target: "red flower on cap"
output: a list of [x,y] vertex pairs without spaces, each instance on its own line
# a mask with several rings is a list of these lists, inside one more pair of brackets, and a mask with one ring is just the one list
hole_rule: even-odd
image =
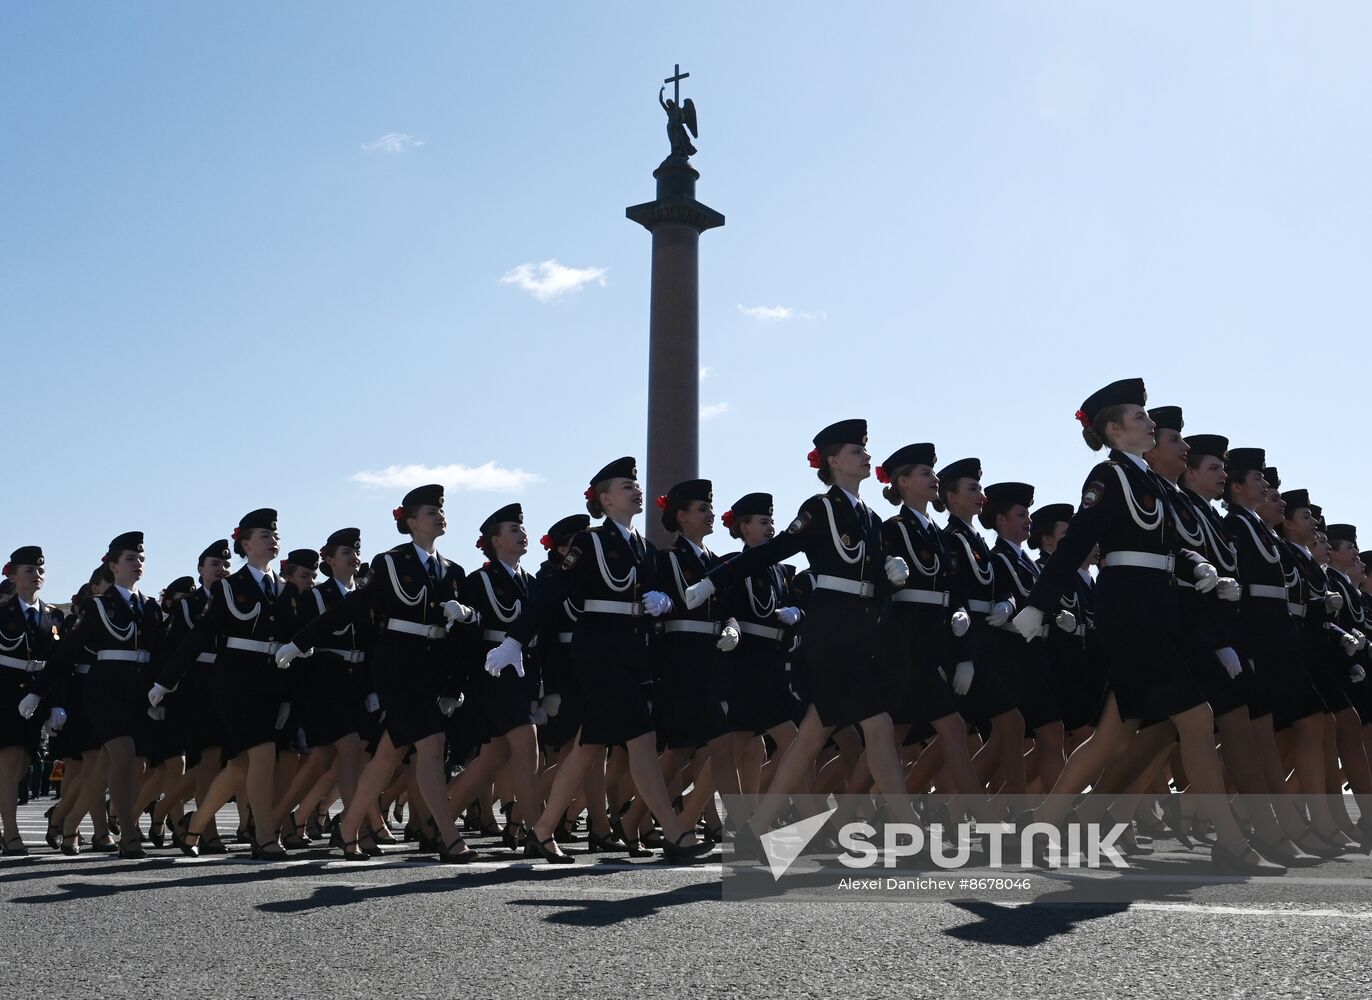
[[402,506],[394,509],[392,513],[394,519],[398,522],[403,521],[405,514],[405,508]]
[[479,535],[474,546],[479,549],[482,549],[483,547],[484,536]]
[[1075,414],[1075,419],[1081,424],[1083,428],[1090,428],[1091,422],[1086,413],[1082,410],[1078,410]]
[[284,573],[286,570],[287,560],[283,559],[280,562],[280,572]]
[[886,484],[890,484],[890,478],[884,467],[879,465],[875,470],[875,478],[881,483]]
[[818,469],[820,468],[819,448],[814,448],[807,454],[807,459],[811,468]]
[[595,494],[594,485],[591,485],[585,490],[584,495],[585,499],[589,502],[595,500]]
[[233,531],[231,536],[234,541],[240,540],[241,528],[235,527]]
[[669,497],[666,495],[659,495],[656,500],[656,504],[659,510],[666,510],[670,503]]
[[540,540],[540,544],[547,550],[552,550],[555,546],[555,541],[551,535],[545,534]]
[[4,566],[2,571],[0,571],[0,575],[8,576],[12,574],[13,570],[13,566],[12,563],[7,562]]
[[731,529],[735,519],[734,511],[730,510],[724,512],[721,519],[723,526],[727,529]]

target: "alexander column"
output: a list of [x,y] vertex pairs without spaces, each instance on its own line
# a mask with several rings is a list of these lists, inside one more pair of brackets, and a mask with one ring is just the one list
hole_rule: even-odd
[[699,176],[688,160],[697,151],[689,139],[699,136],[694,101],[680,102],[680,82],[690,76],[676,65],[673,76],[663,81],[674,86],[674,98],[664,100],[665,85],[659,92],[659,102],[666,114],[671,151],[654,172],[658,190],[656,200],[626,208],[626,216],[652,233],[652,267],[651,272],[646,525],[650,539],[661,544],[667,535],[654,515],[652,501],[677,482],[698,477],[699,374],[698,243],[700,232],[725,225],[725,217],[695,199],[695,183]]

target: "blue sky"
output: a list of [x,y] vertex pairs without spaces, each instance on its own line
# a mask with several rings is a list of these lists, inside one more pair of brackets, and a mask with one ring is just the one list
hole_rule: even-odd
[[65,601],[119,531],[147,531],[149,591],[192,569],[197,552],[257,505],[279,508],[284,547],[318,546],[333,528],[360,525],[369,554],[397,541],[388,513],[410,482],[434,470],[450,483],[448,555],[474,566],[477,523],[510,498],[523,501],[533,536],[579,505],[587,477],[611,457],[645,451],[649,238],[622,210],[653,195],[651,171],[667,150],[656,87],[679,61],[700,114],[699,196],[729,220],[701,238],[701,474],[714,479],[719,508],[752,489],[773,491],[783,520],[818,486],[804,460],[814,431],[835,418],[867,416],[876,460],[908,441],[935,440],[942,460],[980,455],[988,480],[1032,481],[1042,502],[1076,499],[1091,462],[1071,415],[1088,392],[1116,377],[1144,375],[1154,402],[1184,405],[1189,429],[1268,449],[1288,485],[1308,487],[1333,521],[1367,519],[1363,449],[1369,308],[1369,9],[1361,5],[894,4],[460,5],[454,4],[8,5],[0,15],[0,298],[10,417],[8,474],[0,498],[0,554],[36,542],[49,553],[48,598]]

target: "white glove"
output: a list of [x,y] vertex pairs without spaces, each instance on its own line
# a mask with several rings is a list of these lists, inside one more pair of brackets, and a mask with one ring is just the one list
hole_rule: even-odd
[[950,619],[950,628],[954,637],[960,638],[966,635],[970,628],[971,621],[970,616],[964,609],[958,609],[952,615]]
[[1240,600],[1241,594],[1241,586],[1235,578],[1222,577],[1218,580],[1216,591],[1218,599],[1227,602],[1236,602]]
[[276,664],[278,669],[287,669],[294,659],[301,655],[301,651],[297,645],[292,642],[289,642],[279,648],[276,655]]
[[41,697],[33,693],[29,693],[18,703],[18,713],[25,719],[31,719],[38,707],[41,701]]
[[713,581],[707,577],[699,582],[686,588],[683,595],[687,610],[692,610],[704,603],[715,593],[716,588]]
[[1043,612],[1039,609],[1029,606],[1020,611],[1014,618],[1012,623],[1014,627],[1027,641],[1031,640],[1039,634],[1042,628],[1044,616]]
[[[1009,621],[1015,612],[1015,607],[1012,601],[1006,600],[993,605],[987,617],[987,623],[993,627],[999,627]],[[1039,617],[1039,624],[1043,623],[1041,611]]]
[[448,600],[441,605],[445,617],[450,621],[457,622],[463,624],[470,624],[479,614],[473,609],[455,600]]
[[1213,565],[1204,562],[1196,564],[1194,572],[1194,585],[1196,590],[1201,593],[1208,593],[1217,587],[1219,579],[1218,573]]
[[896,556],[888,556],[884,564],[885,572],[889,581],[895,586],[903,586],[909,575],[908,565],[902,557]]
[[291,703],[284,702],[279,705],[274,726],[275,729],[280,730],[284,727],[289,717],[291,710]]
[[1351,666],[1349,673],[1349,678],[1352,683],[1359,683],[1365,680],[1366,676],[1366,672],[1362,665],[1356,663]]
[[519,678],[524,676],[522,651],[522,645],[516,640],[507,636],[499,645],[488,652],[485,661],[485,669],[493,677],[498,676],[505,667],[514,667]]
[[653,617],[658,617],[669,612],[672,608],[671,599],[664,593],[656,591],[649,591],[644,594],[642,601],[646,612]]
[[1350,631],[1359,641],[1359,649],[1360,651],[1366,648],[1368,641],[1366,635],[1359,630],[1355,628]]
[[561,699],[561,695],[556,693],[545,695],[540,705],[548,718],[556,717],[560,709]]
[[955,694],[962,696],[966,695],[972,683],[974,674],[974,665],[972,661],[962,661],[956,666],[952,683],[952,688]]
[[1242,665],[1236,652],[1232,647],[1225,647],[1215,650],[1215,655],[1223,666],[1231,680],[1237,678],[1242,672]]
[[369,713],[374,713],[380,710],[379,696],[375,693],[369,693],[364,700],[364,709]]
[[68,714],[64,708],[60,707],[53,707],[50,711],[46,725],[49,730],[54,733],[59,732],[65,724],[68,718]]
[[148,692],[147,696],[150,706],[157,707],[165,697],[172,690],[158,683],[154,683],[152,687]]
[[798,608],[788,606],[780,609],[776,612],[778,619],[783,626],[791,626],[797,623],[801,617],[801,612]]
[[1338,640],[1343,652],[1350,657],[1354,656],[1360,649],[1358,637],[1350,633],[1343,633]]
[[151,706],[147,711],[148,717],[155,721],[161,721],[165,720],[166,714],[166,709],[159,706]]
[[440,711],[445,717],[451,717],[461,705],[463,699],[459,697],[444,696],[437,699],[437,703]]
[[720,636],[716,643],[717,649],[724,652],[729,652],[737,647],[741,638],[741,634],[735,622],[731,619],[723,628]]
[[1054,620],[1055,625],[1066,633],[1075,633],[1077,626],[1077,620],[1075,615],[1071,612],[1065,609],[1058,612]]
[[1327,612],[1332,613],[1336,613],[1342,610],[1344,606],[1344,600],[1341,594],[1337,592],[1329,592],[1324,595],[1324,605]]

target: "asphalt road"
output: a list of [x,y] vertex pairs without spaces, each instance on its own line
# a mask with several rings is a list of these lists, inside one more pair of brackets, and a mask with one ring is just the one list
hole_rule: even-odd
[[[658,862],[584,862],[565,867],[537,866],[496,850],[469,867],[410,860],[408,849],[359,866],[330,860],[328,851],[303,852],[288,863],[257,864],[239,847],[228,857],[186,859],[167,851],[137,863],[90,853],[67,859],[42,845],[44,802],[20,808],[31,857],[0,860],[0,996],[7,997],[453,997],[785,996],[1240,997],[1366,998],[1372,994],[1372,905],[1358,900],[1372,889],[1372,861],[1362,857],[1334,860],[1271,885],[1219,879],[1165,877],[1169,842],[1141,878],[1154,885],[1134,904],[1089,902],[1070,884],[1031,904],[977,900],[845,899],[842,894],[736,903],[721,901],[721,866],[671,867]],[[235,818],[226,811],[219,827],[232,830]]]

